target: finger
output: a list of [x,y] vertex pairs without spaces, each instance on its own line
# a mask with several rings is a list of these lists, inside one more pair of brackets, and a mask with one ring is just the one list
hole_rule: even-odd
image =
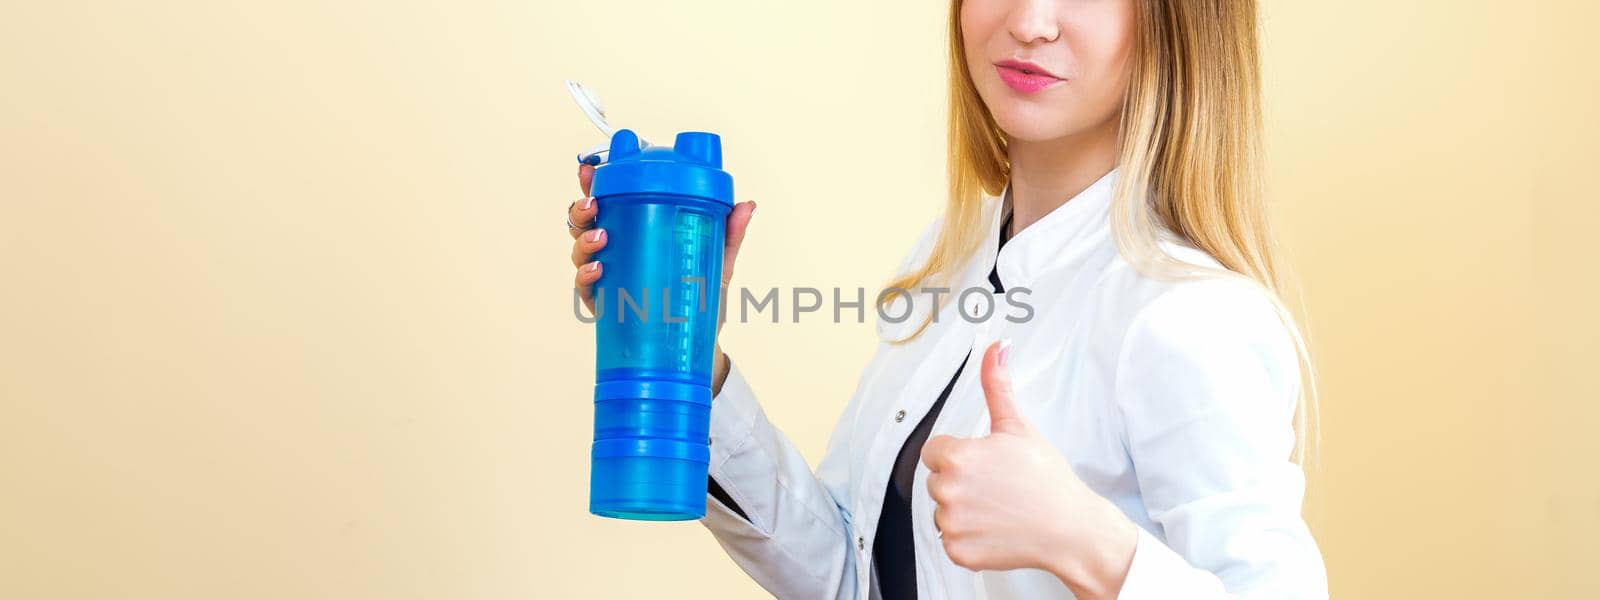
[[948,484],[946,474],[931,470],[925,479],[925,485],[931,499],[936,503],[941,502],[947,499],[946,494],[947,490],[945,486]]
[[990,415],[992,432],[1023,433],[1027,428],[1027,424],[1015,405],[1010,375],[1005,365],[1010,346],[1010,340],[1006,339],[992,344],[985,353],[982,365],[982,385]]
[[726,228],[723,271],[722,276],[724,283],[731,281],[736,258],[744,240],[746,232],[756,207],[755,201],[747,201],[736,204],[727,219]]
[[594,314],[595,307],[593,295],[593,286],[600,277],[602,272],[601,265],[597,260],[579,267],[575,276],[575,286],[586,307],[590,310],[590,315]]
[[591,196],[592,183],[594,174],[595,167],[588,164],[580,164],[578,170],[578,181],[583,195],[587,196]]
[[925,442],[921,454],[922,462],[933,472],[947,471],[952,465],[952,455],[956,446],[963,441],[948,435],[938,435]]
[[593,227],[598,213],[598,203],[593,197],[585,197],[569,205],[567,219],[576,228],[569,228],[569,232],[575,239]]
[[582,266],[591,261],[594,254],[606,245],[609,237],[604,229],[596,228],[585,232],[574,241],[571,257],[574,266]]

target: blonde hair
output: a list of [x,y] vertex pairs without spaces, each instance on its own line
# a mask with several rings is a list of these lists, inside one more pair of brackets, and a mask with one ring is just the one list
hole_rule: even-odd
[[[1259,182],[1261,111],[1256,4],[1254,0],[1137,0],[1134,49],[1131,55],[1129,84],[1121,111],[1117,187],[1109,218],[1118,252],[1145,276],[1164,279],[1217,277],[1243,279],[1265,288],[1291,335],[1302,367],[1302,396],[1294,414],[1297,437],[1294,458],[1304,463],[1314,442],[1317,406],[1314,374],[1306,344],[1283,300],[1289,280],[1272,233]],[[909,289],[948,276],[974,253],[986,233],[983,197],[1001,194],[1010,176],[1006,137],[980,98],[966,65],[960,21],[960,0],[951,0],[949,18],[948,198],[944,223],[925,262],[887,285],[891,289]],[[1163,240],[1196,247],[1217,260],[1224,269],[1208,269],[1180,261],[1162,249]],[[906,340],[919,336],[929,326],[926,320]]]

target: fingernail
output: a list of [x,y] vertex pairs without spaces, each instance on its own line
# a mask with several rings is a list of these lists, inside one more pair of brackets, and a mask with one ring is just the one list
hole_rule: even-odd
[[591,261],[585,265],[584,270],[587,272],[592,272],[596,271],[599,267],[600,263],[597,261]]
[[589,241],[592,242],[598,242],[605,230],[597,228],[591,233]]
[[1005,338],[1000,341],[1000,348],[998,352],[998,364],[1003,367],[1007,365],[1008,356],[1011,344],[1011,340],[1009,338]]
[[594,201],[594,197],[586,197],[584,203],[582,207],[583,210],[587,210],[591,208]]

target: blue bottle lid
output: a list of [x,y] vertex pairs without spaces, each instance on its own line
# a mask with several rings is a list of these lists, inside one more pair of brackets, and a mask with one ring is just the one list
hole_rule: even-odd
[[596,169],[590,192],[595,198],[623,194],[650,193],[689,196],[716,201],[729,206],[733,205],[733,181],[731,175],[722,169],[721,141],[717,134],[702,132],[682,132],[677,135],[673,147],[642,147],[636,134],[626,128],[613,134],[606,163]]

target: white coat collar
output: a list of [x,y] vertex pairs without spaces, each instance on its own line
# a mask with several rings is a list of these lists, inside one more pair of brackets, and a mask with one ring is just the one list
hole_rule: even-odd
[[[998,198],[987,199],[986,235],[972,259],[967,261],[945,291],[946,296],[973,287],[989,289],[988,276],[992,268],[997,269],[1002,283],[1008,289],[1031,287],[1041,278],[1058,269],[1077,262],[1109,238],[1108,210],[1115,188],[1117,169],[1113,169],[1090,186],[1009,240],[997,258],[1000,229],[1011,209],[1009,182]],[[902,302],[907,298],[895,297],[886,311],[901,320],[892,322],[879,318],[876,329],[884,341],[905,339],[928,319],[935,307],[929,296],[919,290],[910,290],[916,299],[909,307]]]
[[1078,194],[1008,240],[996,259],[995,254],[999,244],[1000,228],[1012,210],[1009,183],[991,209],[988,235],[981,249],[983,277],[987,277],[990,264],[997,270],[1001,281],[1007,288],[1032,286],[1041,277],[1061,267],[1073,264],[1103,243],[1109,235],[1109,209],[1116,187],[1118,169],[1114,168]]

